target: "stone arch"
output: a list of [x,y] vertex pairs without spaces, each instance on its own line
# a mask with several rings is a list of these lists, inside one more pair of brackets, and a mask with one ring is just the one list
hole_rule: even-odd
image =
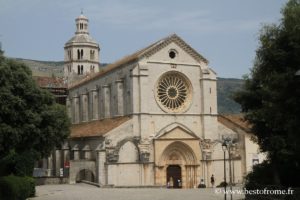
[[119,162],[124,163],[133,162],[137,162],[139,159],[139,151],[137,146],[131,141],[127,141],[120,147],[119,152]]
[[190,147],[184,143],[179,141],[175,141],[167,146],[163,152],[158,164],[161,166],[161,165],[170,164],[180,164],[193,165],[198,163],[196,155]]
[[[118,142],[114,151],[117,156],[118,154],[118,158],[117,161],[120,162],[130,162],[125,160],[126,161],[120,161],[120,152],[121,154],[126,153],[122,150],[126,148],[123,148],[125,144],[132,150],[131,153],[133,152],[134,152],[134,156],[136,156],[136,159],[133,161],[129,161],[131,162],[135,162],[139,161],[139,159],[140,151],[138,147],[139,139],[140,138],[134,137],[128,137]],[[126,156],[128,156],[128,152],[129,153],[128,151]],[[133,158],[130,159],[133,160]]]
[[84,180],[87,181],[91,182],[95,182],[96,179],[94,178],[96,178],[94,173],[92,173],[94,172],[88,169],[83,169],[79,171],[76,176],[76,182],[80,182]]
[[[81,160],[70,160],[70,171],[69,182],[70,184],[74,184],[76,183],[77,175],[82,171],[91,172],[93,174],[94,178],[96,174],[96,165],[95,161]],[[95,180],[93,181],[97,182],[96,178],[93,179]]]
[[174,141],[167,145],[164,149],[158,161],[156,171],[156,183],[162,185],[166,185],[169,180],[167,180],[167,170],[169,166],[177,166],[181,168],[181,180],[175,180],[181,183],[183,188],[192,188],[197,186],[197,182],[200,171],[200,164],[197,156],[196,155],[194,150],[189,145],[184,142],[180,141]]

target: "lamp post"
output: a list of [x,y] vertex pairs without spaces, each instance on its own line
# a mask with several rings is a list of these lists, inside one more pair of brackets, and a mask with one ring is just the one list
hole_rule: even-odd
[[226,153],[227,145],[225,141],[225,139],[222,144],[222,148],[224,153],[224,198],[225,200],[227,199],[226,188],[227,183],[226,182]]
[[230,186],[230,200],[232,200],[232,175],[231,160],[231,151],[232,143],[233,142],[229,141],[228,146],[228,151],[229,165],[229,174],[230,182],[229,180]]

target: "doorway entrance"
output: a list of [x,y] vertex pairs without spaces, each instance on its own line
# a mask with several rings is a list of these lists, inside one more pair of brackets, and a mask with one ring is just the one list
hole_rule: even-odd
[[181,188],[182,186],[182,182],[181,167],[178,165],[169,165],[167,168],[167,177],[166,175],[167,179],[168,187],[173,188]]

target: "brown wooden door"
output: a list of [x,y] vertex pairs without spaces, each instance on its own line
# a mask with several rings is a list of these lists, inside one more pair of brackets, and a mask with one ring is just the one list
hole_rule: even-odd
[[180,188],[182,187],[182,183],[181,168],[179,165],[169,165],[167,168],[167,183],[169,182],[170,189],[171,188]]

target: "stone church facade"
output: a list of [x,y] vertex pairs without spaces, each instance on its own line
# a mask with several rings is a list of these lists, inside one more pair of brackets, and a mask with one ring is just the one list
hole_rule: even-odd
[[[86,66],[82,69],[88,72],[86,76],[80,80],[69,82],[67,105],[67,110],[72,122],[70,138],[61,150],[56,150],[50,161],[58,176],[58,168],[69,167],[69,183],[84,180],[95,182],[102,186],[111,185],[116,187],[127,186],[164,186],[169,185],[173,187],[192,188],[197,187],[201,179],[210,187],[210,177],[214,173],[216,185],[224,181],[224,153],[222,149],[222,141],[226,138],[230,138],[233,143],[231,150],[226,153],[226,162],[230,151],[233,177],[234,183],[242,183],[246,174],[251,170],[253,157],[258,158],[260,163],[264,157],[258,153],[258,147],[250,139],[249,126],[239,118],[232,118],[218,115],[217,103],[216,74],[208,65],[208,61],[181,38],[174,34],[156,42],[141,50],[136,52],[101,69],[96,64],[98,57],[91,61],[89,56],[82,60],[80,56],[83,48],[83,55],[87,55],[94,50],[95,57],[99,52],[99,45],[95,43],[91,44],[85,41],[72,39],[65,46],[65,72],[66,79],[71,80],[72,73],[81,72],[81,65]],[[87,31],[81,32],[77,30],[75,37],[84,38],[89,37]],[[98,67],[93,73],[88,70],[92,62]],[[82,15],[75,22],[88,22],[86,17]],[[70,58],[68,52],[78,53],[79,57]],[[230,170],[227,163],[226,170]],[[67,162],[68,166],[63,165]]]

